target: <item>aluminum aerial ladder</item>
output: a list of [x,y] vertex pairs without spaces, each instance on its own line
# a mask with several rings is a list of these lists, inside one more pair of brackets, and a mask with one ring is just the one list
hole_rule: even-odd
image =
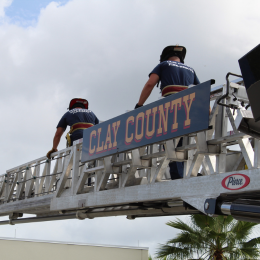
[[[210,100],[214,103],[207,122],[208,126],[206,130],[194,132],[165,140],[149,143],[137,148],[130,148],[126,151],[121,151],[118,147],[114,154],[108,156],[104,153],[100,153],[93,159],[83,160],[85,133],[83,139],[75,141],[73,146],[52,154],[53,158],[49,160],[44,156],[8,170],[0,176],[0,216],[9,216],[9,220],[0,222],[0,224],[12,224],[78,218],[79,219],[125,215],[129,220],[141,217],[180,215],[202,213],[211,215],[230,214],[239,219],[243,219],[259,222],[260,203],[258,199],[260,192],[260,147],[259,136],[257,132],[245,133],[240,131],[241,123],[241,113],[251,113],[243,107],[248,103],[247,94],[241,78],[229,83],[227,78],[227,84],[210,88]],[[184,178],[171,181],[168,165],[170,161],[179,161],[184,162]],[[166,107],[169,102],[163,105],[162,116],[166,115]],[[182,147],[176,146],[181,136],[183,138]],[[29,218],[23,218],[23,214],[34,214]],[[186,107],[191,107],[191,101],[187,101]],[[144,118],[140,111],[138,120]],[[191,89],[180,92],[182,96],[187,92]],[[176,113],[181,108],[176,105]],[[135,133],[138,138],[138,126]],[[111,139],[106,145],[112,145]],[[162,124],[165,118],[159,119]],[[110,138],[108,132],[105,138]],[[100,138],[100,135],[92,137]]]

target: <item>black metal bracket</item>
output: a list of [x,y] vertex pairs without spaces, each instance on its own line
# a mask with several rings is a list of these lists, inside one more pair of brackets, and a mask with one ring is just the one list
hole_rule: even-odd
[[211,199],[206,199],[204,205],[204,211],[208,214],[215,214],[216,209],[217,199],[215,198],[209,198]]
[[228,79],[230,75],[239,77],[244,78],[240,75],[236,74],[229,72],[228,74],[227,72],[226,79],[226,94],[225,94],[221,97],[218,99],[217,104],[223,106],[228,107],[230,108],[231,106],[229,105],[225,105],[227,104],[220,103],[221,100],[227,97],[228,97],[229,93],[230,84],[229,79]]

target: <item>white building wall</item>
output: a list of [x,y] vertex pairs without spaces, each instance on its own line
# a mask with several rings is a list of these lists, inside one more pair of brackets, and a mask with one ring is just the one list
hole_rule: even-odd
[[7,239],[0,239],[0,259],[7,260],[15,260],[19,259],[24,260],[72,260],[76,259],[93,260],[148,260],[148,248],[121,247],[101,245],[97,245],[79,244],[56,242],[34,241],[21,240]]

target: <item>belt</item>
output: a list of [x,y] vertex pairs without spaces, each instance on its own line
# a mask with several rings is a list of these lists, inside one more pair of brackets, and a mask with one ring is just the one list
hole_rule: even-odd
[[82,129],[82,130],[85,129],[86,129],[93,126],[93,124],[91,123],[79,122],[74,124],[73,124],[70,129],[71,130],[67,133],[66,137],[67,141],[67,147],[71,146],[72,145],[70,136],[74,131]]
[[175,85],[169,85],[165,87],[162,90],[162,95],[163,97],[173,94],[177,93],[184,90],[188,88],[187,86]]
[[93,126],[93,125],[92,123],[78,122],[80,123],[76,123],[71,126],[71,128],[69,132],[71,134],[75,131],[81,129],[86,129]]

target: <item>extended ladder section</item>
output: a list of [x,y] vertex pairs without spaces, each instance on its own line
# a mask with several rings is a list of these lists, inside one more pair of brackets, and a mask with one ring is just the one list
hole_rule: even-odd
[[[124,215],[129,219],[140,217],[164,216],[202,213],[211,215],[226,214],[231,214],[235,217],[252,221],[258,221],[260,204],[257,200],[260,192],[260,144],[257,134],[244,133],[239,131],[241,120],[237,117],[246,109],[242,105],[248,103],[245,87],[242,80],[237,80],[229,84],[229,93],[223,98],[227,90],[226,84],[211,89],[210,101],[214,102],[209,118],[209,124],[206,130],[187,134],[182,136],[183,140],[181,148],[177,146],[181,136],[161,141],[151,143],[141,147],[118,152],[108,156],[100,154],[98,158],[82,162],[82,155],[85,151],[83,139],[74,142],[73,146],[52,154],[53,158],[48,160],[45,156],[8,170],[0,178],[0,216],[9,216],[9,220],[0,222],[0,224],[13,224],[76,218],[80,219]],[[168,163],[172,161],[184,162],[184,178],[175,180],[171,180]],[[29,218],[22,218],[23,214],[34,214]]]

